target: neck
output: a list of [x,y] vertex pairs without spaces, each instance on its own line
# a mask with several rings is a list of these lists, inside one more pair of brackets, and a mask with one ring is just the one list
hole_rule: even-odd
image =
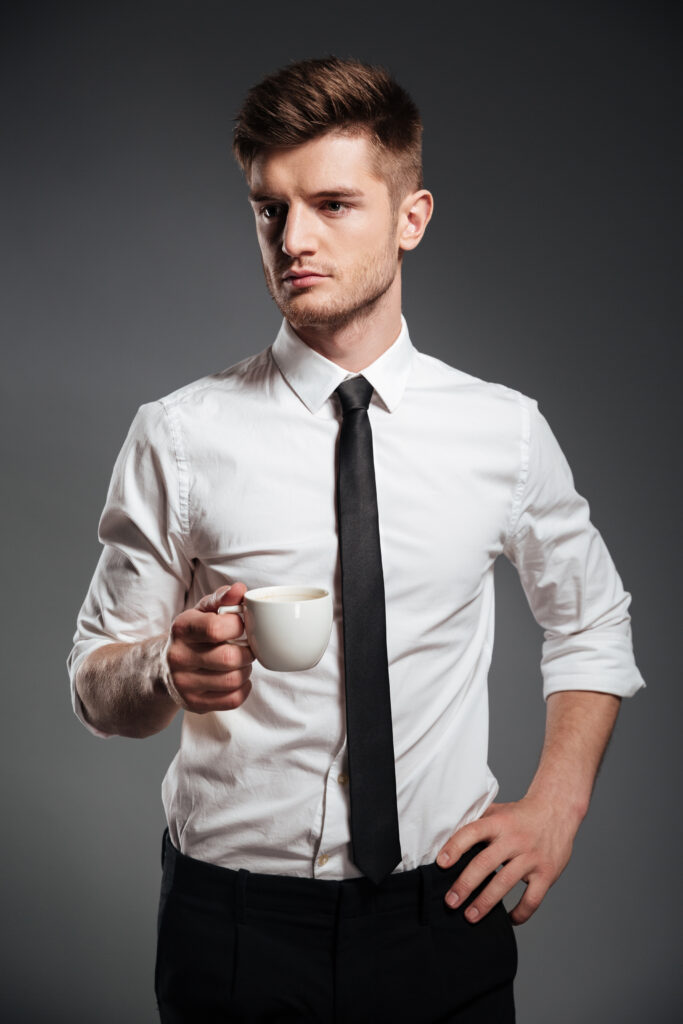
[[355,373],[360,372],[376,360],[394,343],[401,331],[401,286],[399,274],[389,289],[373,307],[359,311],[351,322],[338,327],[323,325],[290,326],[305,344],[344,369]]

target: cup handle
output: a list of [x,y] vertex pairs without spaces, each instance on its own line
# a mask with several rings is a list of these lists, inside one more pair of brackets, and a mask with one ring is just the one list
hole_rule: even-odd
[[[219,606],[216,613],[220,615],[222,614],[235,613],[240,615],[244,622],[244,604],[232,606]],[[226,641],[228,643],[240,646],[248,646],[248,641],[244,625],[242,635],[234,639]]]

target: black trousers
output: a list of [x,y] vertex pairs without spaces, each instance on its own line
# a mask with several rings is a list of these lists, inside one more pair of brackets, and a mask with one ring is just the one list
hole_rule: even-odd
[[461,909],[449,910],[442,900],[451,882],[479,847],[447,871],[432,865],[390,877],[378,887],[364,878],[336,881],[264,875],[226,869],[187,857],[174,848],[165,834],[155,986],[162,1024],[249,1024],[303,1022],[315,1024],[513,1024],[515,1019],[512,984],[517,964],[516,944],[510,919],[501,903],[477,924],[468,924]]

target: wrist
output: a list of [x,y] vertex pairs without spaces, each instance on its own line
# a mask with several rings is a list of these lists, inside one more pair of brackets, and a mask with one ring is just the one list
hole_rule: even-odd
[[527,802],[542,808],[544,813],[550,815],[560,811],[563,817],[571,821],[577,830],[588,812],[590,800],[590,793],[570,786],[550,782],[546,780],[534,779],[531,784],[524,798]]

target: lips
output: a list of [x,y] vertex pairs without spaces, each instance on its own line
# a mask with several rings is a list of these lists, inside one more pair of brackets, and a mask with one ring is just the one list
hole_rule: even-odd
[[319,273],[312,269],[308,268],[294,271],[290,270],[283,275],[283,281],[296,288],[302,288],[309,287],[322,280],[326,279],[328,275]]

